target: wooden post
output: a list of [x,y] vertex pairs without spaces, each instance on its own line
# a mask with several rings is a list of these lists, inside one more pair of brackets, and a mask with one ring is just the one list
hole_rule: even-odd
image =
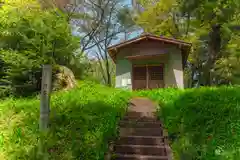
[[39,154],[39,158],[43,160],[48,160],[47,147],[45,142],[47,134],[48,128],[49,117],[50,109],[50,95],[51,91],[52,75],[52,66],[50,65],[43,65],[42,72],[42,79],[41,88],[40,107],[40,112],[39,125],[40,135]]
[[149,74],[148,65],[146,65],[146,88],[149,89]]
[[49,108],[50,102],[51,85],[52,81],[52,66],[50,65],[43,65],[42,74],[41,94],[40,103],[40,112],[39,127],[40,131],[47,131],[49,119],[50,106]]

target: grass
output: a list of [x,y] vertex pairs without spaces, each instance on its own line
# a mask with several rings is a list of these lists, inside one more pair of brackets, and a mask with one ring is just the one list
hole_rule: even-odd
[[[124,113],[130,96],[129,92],[113,89],[90,83],[83,83],[77,88],[68,92],[61,92],[53,94],[51,101],[51,113],[50,130],[47,139],[48,152],[50,159],[59,159],[63,160],[78,159],[90,160],[97,159],[104,159],[104,154],[107,149],[107,144],[110,138],[114,138],[117,130],[116,125],[118,121]],[[42,159],[37,155],[39,137],[38,128],[39,104],[38,98],[31,99],[9,99],[1,101],[0,106],[0,160],[31,159]]]
[[199,160],[236,160],[240,159],[240,87],[234,87],[206,88],[181,90],[173,89],[169,89],[149,91],[143,91],[139,93],[159,102],[160,106],[158,114],[160,119],[164,120],[164,124],[168,131],[172,149],[176,160],[190,160],[194,159]]
[[[199,160],[236,160],[240,159],[240,91],[240,87],[229,87],[211,88],[189,89],[184,90],[174,89],[164,89],[148,91],[131,92],[110,88],[95,84],[83,82],[85,83],[80,83],[80,87],[67,92],[62,92],[54,93],[51,99],[51,106],[50,129],[46,140],[49,159],[72,160],[70,159],[89,160],[103,160],[109,140],[114,139],[117,135],[117,123],[125,112],[128,100],[133,96],[145,96],[159,103],[158,113],[159,118],[163,120],[164,124],[168,131],[172,149],[176,160],[190,160],[194,159]],[[39,107],[39,97],[27,99],[18,99],[10,98],[0,101],[0,160],[13,160],[17,159],[36,160],[42,158],[37,154],[39,139],[38,127]]]

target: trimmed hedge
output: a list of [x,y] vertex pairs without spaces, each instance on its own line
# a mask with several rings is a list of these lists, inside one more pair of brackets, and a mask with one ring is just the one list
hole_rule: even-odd
[[[174,154],[175,160],[236,160],[240,159],[240,87],[205,88],[180,90],[176,89],[163,89],[148,91],[130,92],[123,90],[114,89],[91,83],[80,83],[80,87],[67,92],[58,92],[53,94],[51,101],[51,117],[50,130],[47,139],[49,159],[57,159],[68,160],[72,159],[87,160],[103,160],[107,147],[108,142],[111,138],[115,138],[117,134],[117,123],[125,112],[128,100],[133,96],[144,96],[159,102],[158,114],[168,131],[171,144]],[[11,98],[0,101],[0,160],[13,160],[17,159],[36,160],[42,158],[37,154],[39,134],[38,131],[39,101],[38,97],[29,99],[15,99]]]
[[240,87],[233,87],[207,88],[189,89],[184,90],[169,89],[149,91],[143,91],[141,94],[149,97],[159,102],[161,107],[159,110],[159,116],[164,122],[164,124],[168,131],[171,144],[174,154],[176,160],[190,160],[194,159],[205,160],[236,160],[240,159]]
[[[114,89],[90,83],[81,83],[80,87],[70,91],[56,93],[52,96],[51,103],[51,116],[50,131],[46,140],[48,148],[49,159],[55,159],[68,160],[72,159],[87,160],[103,160],[107,148],[108,140],[116,136],[117,128],[117,124],[121,117],[125,112],[128,100],[131,94],[128,92]],[[36,160],[42,158],[37,154],[38,148],[38,143],[39,135],[38,131],[39,101],[36,97],[35,99],[8,99],[0,102],[0,160],[13,160],[17,159]]]

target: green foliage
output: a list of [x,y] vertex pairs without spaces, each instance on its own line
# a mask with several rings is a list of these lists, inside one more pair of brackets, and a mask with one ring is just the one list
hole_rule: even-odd
[[[83,160],[104,159],[104,154],[107,149],[107,144],[110,139],[115,137],[117,133],[117,124],[124,113],[127,105],[128,100],[131,96],[130,92],[122,91],[109,88],[88,82],[80,82],[79,87],[68,92],[59,92],[54,94],[51,99],[51,116],[49,133],[46,140],[48,147],[49,159],[76,159]],[[11,98],[1,101],[0,108],[0,136],[0,160],[8,160],[22,159],[31,160],[41,159],[37,153],[39,135],[38,130],[39,102],[38,98],[28,99],[9,99]]]
[[144,91],[139,94],[150,97],[159,102],[160,106],[159,111],[159,116],[164,122],[165,127],[167,128],[175,159],[178,160],[182,159],[187,160],[197,159],[202,160],[236,160],[240,158],[239,148],[240,146],[240,129],[239,124],[240,120],[239,116],[240,112],[240,86],[236,86],[232,87],[206,88],[181,90],[175,89],[169,89],[149,91]]
[[54,65],[64,65],[77,71],[81,66],[79,66],[81,58],[78,53],[74,52],[79,48],[79,41],[77,37],[72,36],[71,29],[66,16],[58,10],[53,8],[46,10],[42,10],[40,6],[37,2],[32,0],[24,1],[16,0],[18,1],[9,1],[3,4],[0,13],[0,59],[2,62],[0,80],[1,85],[10,86],[13,93],[17,92],[17,90],[24,90],[25,93],[28,93],[30,88],[31,92],[40,90],[41,65],[43,64],[50,63]]
[[137,19],[137,24],[141,26],[146,32],[153,33],[157,35],[162,35],[170,37],[172,36],[180,38],[180,29],[178,25],[175,24],[179,23],[181,22],[177,22],[177,13],[179,12],[178,5],[179,5],[177,1],[175,0],[164,1],[154,2],[155,6],[151,0],[143,0],[139,2],[143,7],[144,8],[144,12],[140,13],[139,17]]
[[[186,0],[178,1],[179,0],[160,1],[154,2],[151,0],[140,0],[139,2],[145,10],[139,14],[136,23],[146,31],[157,35],[161,35],[185,40],[193,44],[188,60],[191,65],[188,68],[191,74],[186,75],[186,79],[190,79],[188,81],[193,82],[193,75],[199,74],[198,78],[198,82],[204,85],[238,84],[240,83],[239,76],[238,58],[239,52],[238,48],[239,38],[238,28],[240,24],[239,19],[240,2],[235,0],[229,0],[225,1],[219,0],[212,1],[204,0],[203,1],[195,0],[190,1]],[[190,84],[191,88],[194,84]]]
[[[109,140],[114,139],[117,135],[117,126],[118,122],[125,112],[128,100],[134,96],[145,96],[159,103],[158,114],[168,132],[175,159],[178,160],[182,159],[187,160],[197,159],[202,160],[236,160],[240,158],[240,154],[238,149],[240,146],[240,129],[239,124],[240,120],[239,116],[240,112],[240,86],[229,87],[189,89],[181,90],[172,88],[162,89],[157,89],[149,91],[140,91],[132,92],[105,87],[91,82],[87,82],[79,81],[79,87],[67,92],[60,92],[54,93],[51,99],[51,111],[50,126],[46,141],[48,152],[50,159],[82,159],[86,160],[103,159]],[[0,159],[6,160],[19,159],[41,159],[38,154],[38,143],[39,136],[38,131],[39,99],[36,97],[31,99],[16,99],[10,98],[0,101]]]
[[109,71],[110,77],[111,86],[110,84],[110,86],[114,87],[115,85],[115,80],[116,72],[115,74],[116,68],[116,67],[113,61],[112,60],[108,60],[108,66],[109,70],[108,72],[107,69],[106,64],[106,60],[91,60],[89,64],[89,67],[86,74],[84,79],[89,80],[96,82],[98,82],[100,84],[108,85],[109,87],[107,75]]
[[239,63],[240,59],[240,52],[239,47],[240,45],[239,36],[238,34],[233,32],[234,33],[230,33],[231,38],[230,38],[229,42],[226,46],[226,48],[222,54],[223,54],[223,57],[220,58],[216,61],[215,66],[215,75],[226,81],[231,82],[234,84],[239,84],[240,82],[239,67],[240,67]]

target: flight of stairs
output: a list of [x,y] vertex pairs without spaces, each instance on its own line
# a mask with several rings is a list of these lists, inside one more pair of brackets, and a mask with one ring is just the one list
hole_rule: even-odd
[[121,120],[119,125],[120,129],[120,133],[119,138],[115,144],[114,150],[115,152],[115,160],[170,160],[170,149],[163,131],[162,124],[156,117],[152,112],[143,112],[129,111],[125,117]]

